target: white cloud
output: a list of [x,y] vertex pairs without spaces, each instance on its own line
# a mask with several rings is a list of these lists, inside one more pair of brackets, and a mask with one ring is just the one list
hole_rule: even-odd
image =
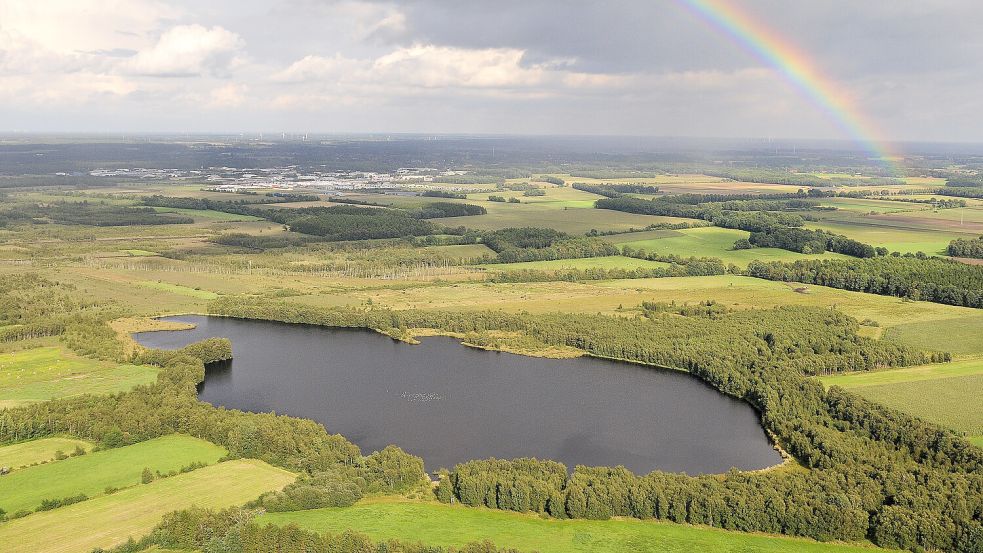
[[241,106],[246,102],[248,90],[248,86],[243,84],[229,83],[211,90],[208,101],[208,105],[213,108],[224,109],[236,108]]
[[244,46],[244,41],[236,34],[218,26],[208,28],[197,24],[176,26],[163,33],[157,42],[151,48],[143,50],[123,64],[121,69],[126,73],[149,76],[174,77],[186,77],[224,74],[238,61],[237,57]]
[[538,66],[522,67],[523,50],[505,48],[469,49],[446,47],[431,45],[414,45],[409,47],[400,48],[375,60],[371,69],[380,77],[398,83],[428,88],[449,87],[499,88],[506,87],[524,87],[536,85],[542,81],[545,70]]

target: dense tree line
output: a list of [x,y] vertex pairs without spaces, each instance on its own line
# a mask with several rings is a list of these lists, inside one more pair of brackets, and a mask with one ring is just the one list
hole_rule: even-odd
[[938,195],[956,197],[968,198],[983,199],[983,187],[975,188],[945,187],[929,191],[929,193]]
[[427,190],[423,192],[422,191],[421,196],[428,197],[432,197],[450,199],[467,199],[467,195],[463,193],[454,192],[443,190]]
[[187,224],[194,223],[193,218],[185,216],[158,212],[148,207],[123,206],[85,200],[78,202],[57,202],[38,204],[22,204],[10,209],[0,210],[0,227],[6,224],[27,222],[42,223],[47,222],[68,225],[104,226],[129,226]]
[[639,477],[622,468],[577,467],[568,478],[563,465],[531,459],[472,461],[444,474],[437,491],[438,498],[502,509],[537,511],[557,517],[598,518],[629,516],[711,525],[734,530],[785,533],[822,539],[860,540],[867,538],[882,546],[971,552],[983,542],[983,453],[950,431],[871,403],[836,388],[827,390],[806,375],[944,360],[945,355],[921,353],[899,345],[862,338],[855,320],[831,309],[790,307],[723,313],[715,317],[659,316],[635,319],[597,315],[529,314],[327,309],[225,298],[211,304],[214,311],[231,316],[327,325],[379,328],[433,328],[462,333],[498,330],[523,334],[547,344],[577,347],[591,354],[684,369],[723,392],[750,402],[761,412],[763,425],[781,445],[810,471],[782,470],[695,477],[657,472]]
[[292,210],[272,210],[266,213],[266,218],[286,225],[293,231],[311,235],[320,236],[329,241],[342,241],[423,236],[435,233],[437,227],[430,222],[413,217],[407,212],[400,210],[369,208],[340,205],[332,207],[304,208]]
[[747,266],[746,275],[754,277],[779,281],[791,281],[883,295],[895,296],[959,306],[983,308],[983,266],[973,266],[941,258],[918,257],[907,254],[903,256],[883,256],[871,258],[844,260],[803,260],[792,262],[769,262],[753,261]]
[[759,247],[773,247],[806,254],[814,254],[829,251],[862,258],[873,257],[878,254],[873,246],[842,236],[820,230],[812,230],[797,228],[772,228],[757,232],[752,232],[748,239],[750,244]]
[[872,186],[899,185],[906,184],[903,179],[891,177],[867,177],[859,178],[821,177],[816,175],[803,173],[795,173],[784,170],[777,170],[757,167],[745,169],[735,168],[722,170],[718,169],[702,169],[700,172],[706,175],[743,182],[798,185],[817,187],[854,186]]
[[571,186],[575,189],[610,198],[619,197],[626,194],[657,194],[661,191],[657,186],[632,183],[607,183],[595,185],[581,182],[574,182]]
[[983,177],[974,177],[962,176],[960,177],[954,177],[948,178],[945,184],[946,187],[967,188],[983,188]]
[[351,531],[339,534],[321,533],[301,529],[295,525],[278,526],[260,524],[255,511],[235,507],[221,511],[193,508],[167,514],[148,536],[138,541],[132,540],[109,551],[109,553],[136,553],[152,549],[233,553],[481,553],[520,553],[516,550],[496,547],[489,542],[467,544],[461,547],[442,547],[400,542],[396,540],[377,542],[364,535]]
[[712,204],[697,204],[680,203],[660,198],[649,200],[624,196],[620,197],[599,199],[595,203],[595,208],[641,214],[680,217],[706,220],[717,226],[755,232],[780,227],[798,227],[804,224],[802,217],[791,213],[774,213],[766,211],[725,211]]
[[424,219],[481,215],[487,214],[487,210],[482,206],[471,204],[447,202],[433,202],[422,205],[418,212],[412,214],[418,218]]
[[947,250],[948,256],[983,259],[983,236],[975,239],[958,239],[954,240],[948,245]]
[[482,242],[497,253],[496,261],[502,263],[581,258],[617,255],[621,252],[616,246],[602,240],[591,237],[574,237],[552,229],[525,227],[521,228],[508,228],[484,233],[481,238]]

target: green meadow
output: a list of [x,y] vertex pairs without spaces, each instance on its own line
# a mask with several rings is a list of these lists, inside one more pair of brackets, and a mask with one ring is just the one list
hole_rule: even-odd
[[743,250],[733,250],[733,244],[739,239],[746,238],[751,234],[745,231],[715,227],[703,227],[673,231],[654,231],[655,238],[645,238],[643,233],[604,237],[609,240],[620,245],[662,254],[674,254],[686,257],[692,256],[703,257],[718,257],[726,263],[733,263],[740,266],[746,266],[751,260],[774,261],[792,261],[800,259],[829,258],[843,257],[838,254],[830,253],[815,255],[809,255],[773,248],[755,248]]
[[44,499],[61,499],[82,494],[92,497],[104,494],[108,488],[123,488],[139,484],[144,468],[165,474],[195,463],[213,464],[226,454],[225,449],[203,440],[181,435],[171,435],[119,448],[93,452],[85,455],[16,470],[0,479],[0,508],[11,514],[23,510],[34,510]]
[[124,543],[130,537],[139,538],[148,533],[166,513],[194,506],[219,509],[245,503],[268,491],[279,489],[295,479],[295,475],[257,460],[242,459],[220,463],[186,473],[127,488],[118,492],[6,522],[0,525],[0,540],[4,553],[53,553],[86,552],[98,548],[109,548]]
[[126,390],[136,385],[152,383],[156,380],[157,367],[112,363],[80,357],[59,346],[47,346],[0,354],[0,408],[86,393],[108,393]]
[[444,546],[460,546],[469,542],[489,540],[499,547],[513,547],[523,551],[537,551],[541,553],[663,553],[705,551],[743,553],[776,553],[790,551],[809,553],[858,553],[884,550],[857,545],[819,543],[808,540],[724,531],[710,528],[650,521],[616,519],[604,521],[543,519],[533,515],[432,503],[412,502],[384,499],[363,501],[353,507],[264,514],[257,521],[279,525],[294,524],[314,531],[338,533],[351,528],[378,540],[395,539]]
[[93,444],[84,440],[62,437],[51,437],[0,447],[0,467],[7,467],[11,469],[16,469],[34,464],[43,463],[55,460],[59,453],[67,455],[73,453],[77,448],[81,448],[87,452],[93,448]]

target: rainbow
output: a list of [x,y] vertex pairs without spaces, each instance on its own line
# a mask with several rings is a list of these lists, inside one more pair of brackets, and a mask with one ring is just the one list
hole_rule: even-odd
[[837,126],[876,158],[889,165],[899,156],[891,150],[874,124],[865,117],[852,103],[848,94],[831,79],[824,77],[813,62],[793,45],[763,23],[758,21],[726,0],[676,0],[685,8],[713,27],[722,31],[751,54],[777,70],[812,103],[828,115]]

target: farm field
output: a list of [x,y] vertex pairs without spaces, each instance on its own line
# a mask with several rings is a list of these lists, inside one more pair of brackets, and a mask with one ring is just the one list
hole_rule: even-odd
[[84,440],[62,437],[50,437],[0,447],[0,466],[4,466],[14,470],[37,463],[44,463],[55,460],[57,453],[61,452],[67,455],[74,452],[76,448],[81,448],[87,452],[93,448],[93,444]]
[[934,324],[927,321],[913,321],[898,325],[885,331],[885,338],[905,343],[916,347],[928,349],[942,347],[953,353],[966,355],[983,354],[983,342],[980,338],[983,334],[983,318],[972,313],[949,321],[943,325]]
[[787,551],[808,552],[851,553],[883,551],[872,547],[838,544],[826,544],[805,540],[724,531],[703,527],[634,520],[591,521],[587,520],[547,520],[531,515],[476,508],[455,507],[444,504],[371,499],[347,508],[333,508],[281,513],[267,513],[258,519],[259,523],[290,524],[321,532],[340,532],[349,527],[379,540],[396,538],[411,542],[420,541],[429,545],[460,546],[472,541],[489,539],[499,547],[514,547],[523,551],[537,551],[541,553],[660,553],[702,551],[756,553],[775,553]]
[[[824,204],[841,206],[841,210],[822,214],[819,222],[807,222],[806,228],[823,229],[877,246],[904,253],[922,251],[931,255],[944,255],[949,242],[957,238],[973,238],[983,233],[983,209],[977,206],[949,209],[932,209],[920,204],[873,200],[860,200],[841,198],[824,199]],[[849,209],[865,205],[871,209]],[[890,203],[900,207],[893,211]]]
[[194,506],[220,508],[243,504],[268,491],[279,489],[295,479],[293,474],[257,460],[244,459],[224,462],[186,473],[136,486],[108,495],[10,521],[0,525],[0,543],[4,544],[4,553],[66,553],[113,547],[124,542],[130,537],[138,538],[149,532],[165,513]]
[[[774,261],[793,261],[799,259],[813,259],[818,258],[831,259],[844,256],[832,253],[809,255],[773,248],[755,248],[744,250],[733,250],[733,243],[739,239],[746,238],[751,234],[745,231],[715,227],[703,227],[670,231],[654,231],[661,234],[658,238],[646,239],[640,238],[624,242],[618,235],[603,237],[620,245],[662,254],[674,254],[686,257],[692,256],[703,257],[716,257],[727,263],[733,263],[740,266],[746,266],[751,260]],[[629,234],[625,237],[636,238]],[[676,233],[667,236],[668,232]]]
[[126,488],[140,483],[144,468],[149,468],[153,472],[167,473],[195,463],[213,464],[227,453],[223,448],[200,439],[179,435],[171,435],[123,447],[94,452],[81,456],[16,470],[0,480],[0,507],[9,513],[35,509],[44,499],[59,499],[84,494],[91,498],[104,494],[107,488]]
[[983,396],[983,358],[971,358],[940,365],[930,365],[864,373],[842,375],[820,378],[825,385],[838,385],[871,400],[952,429],[970,436],[983,436],[983,411],[980,407],[979,398]]
[[588,206],[573,208],[559,208],[547,202],[521,204],[511,204],[495,202],[479,202],[489,212],[484,215],[431,219],[433,222],[451,227],[460,226],[478,230],[494,230],[511,227],[537,227],[550,228],[572,234],[584,234],[592,230],[607,232],[643,228],[653,224],[683,221],[677,218],[634,214],[608,210],[594,209],[592,201]]
[[150,366],[138,366],[100,361],[81,357],[60,346],[48,346],[5,353],[0,353],[0,408],[13,406],[86,393],[108,393],[127,390],[137,385],[151,383],[156,380],[157,368]]

